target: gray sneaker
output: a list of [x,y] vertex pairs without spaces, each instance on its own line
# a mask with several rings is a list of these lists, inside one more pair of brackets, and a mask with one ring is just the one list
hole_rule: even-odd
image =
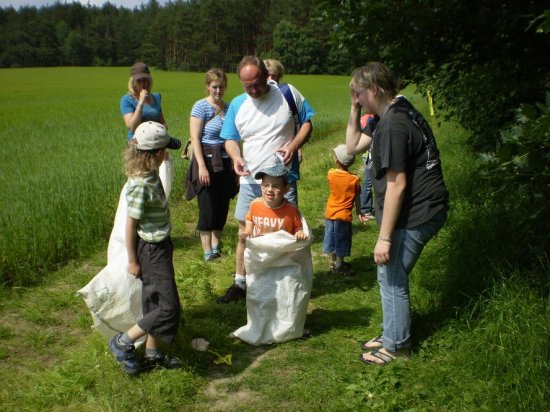
[[111,338],[109,343],[109,347],[111,351],[114,355],[116,360],[121,364],[123,369],[127,374],[132,375],[138,374],[140,372],[141,368],[135,358],[135,349],[134,345],[124,345],[119,342],[119,339],[123,332],[121,332]]

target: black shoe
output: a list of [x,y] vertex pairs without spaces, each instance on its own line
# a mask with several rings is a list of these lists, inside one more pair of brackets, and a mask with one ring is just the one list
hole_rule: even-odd
[[341,266],[339,267],[332,267],[331,272],[336,275],[340,275],[346,277],[350,277],[355,275],[355,272],[351,269],[351,264],[347,262],[343,262]]
[[181,360],[177,357],[168,355],[161,352],[152,357],[144,356],[143,361],[144,369],[152,369],[157,367],[161,368],[170,369],[175,369],[182,368],[183,364]]
[[234,283],[227,289],[223,296],[217,298],[216,301],[219,304],[227,304],[233,301],[236,302],[242,299],[246,299],[246,290],[240,287]]
[[216,261],[220,259],[221,258],[221,254],[216,252],[208,256],[205,260],[210,262],[212,261]]

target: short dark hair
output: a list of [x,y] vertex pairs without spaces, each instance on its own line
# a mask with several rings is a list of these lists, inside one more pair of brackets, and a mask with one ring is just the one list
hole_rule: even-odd
[[253,55],[249,55],[242,58],[237,67],[237,75],[240,80],[240,72],[243,67],[249,65],[255,66],[259,68],[261,72],[262,78],[268,79],[269,74],[268,70],[263,60],[258,58],[258,57]]

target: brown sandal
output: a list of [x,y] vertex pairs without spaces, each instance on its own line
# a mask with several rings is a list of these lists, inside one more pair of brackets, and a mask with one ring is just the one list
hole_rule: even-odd
[[369,341],[367,341],[361,342],[361,349],[366,351],[370,350],[379,349],[383,347],[383,336],[381,335],[379,336],[374,338]]
[[[380,350],[376,349],[365,354],[361,354],[359,358],[364,363],[370,365],[385,366],[391,362],[395,359],[395,357],[387,353],[381,352]],[[365,360],[364,355],[370,355],[377,359],[381,361],[380,363],[366,359]]]

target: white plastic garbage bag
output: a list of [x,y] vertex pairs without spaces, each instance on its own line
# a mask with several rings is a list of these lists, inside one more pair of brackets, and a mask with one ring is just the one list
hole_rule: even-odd
[[107,266],[96,275],[86,286],[79,290],[77,294],[83,297],[92,315],[94,328],[108,339],[120,331],[126,331],[135,324],[142,316],[142,301],[141,297],[142,287],[142,281],[127,273],[127,253],[125,245],[125,232],[127,212],[126,185],[124,185],[119,198],[118,206],[108,247],[107,260]]
[[[109,339],[118,332],[127,330],[134,325],[142,316],[142,281],[127,273],[127,253],[125,243],[125,233],[127,213],[126,183],[121,192],[107,251],[107,266],[96,275],[86,286],[79,290],[77,294],[83,297],[91,313],[95,329]],[[159,169],[159,175],[167,198],[169,198],[172,186],[174,171],[172,158],[168,157],[161,165]],[[145,338],[141,338],[136,344],[141,344]]]
[[305,219],[302,219],[304,231],[308,236],[308,240],[298,241],[293,236],[284,231],[280,231],[255,238],[250,238],[246,240],[245,259],[247,290],[247,324],[234,331],[231,335],[253,345],[260,345],[283,342],[303,336],[308,305],[312,286],[313,270],[310,246],[313,240]]

